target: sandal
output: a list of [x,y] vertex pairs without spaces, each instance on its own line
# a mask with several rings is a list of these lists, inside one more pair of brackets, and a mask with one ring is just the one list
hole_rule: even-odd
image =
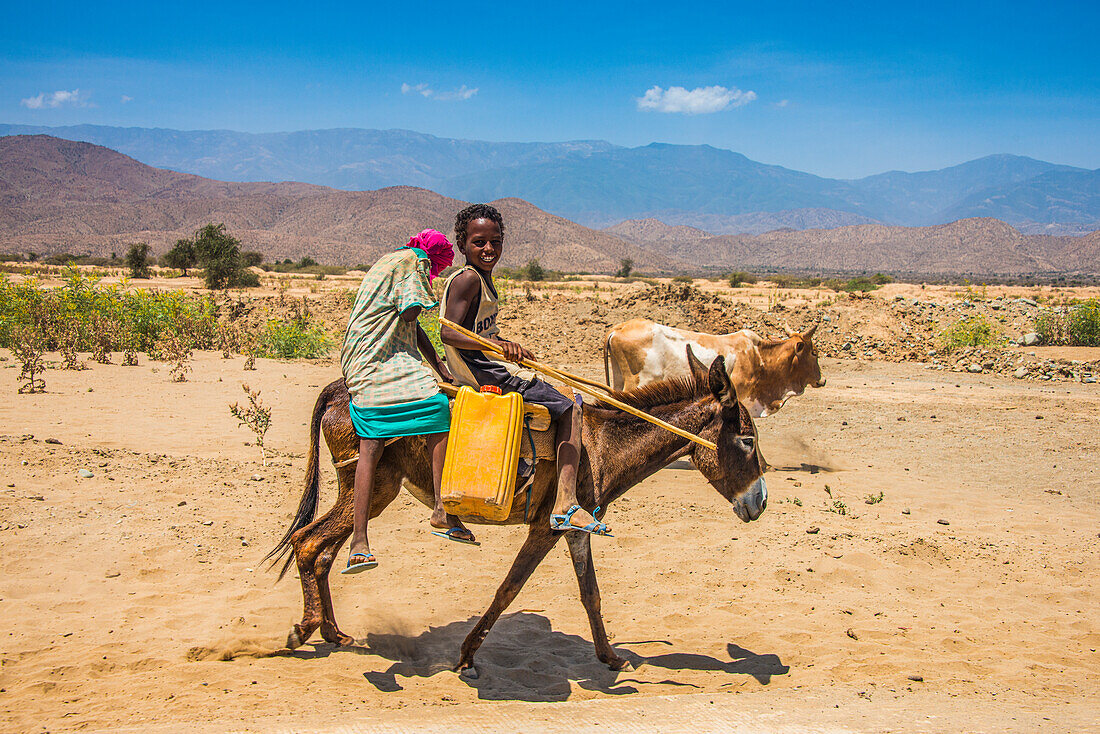
[[[369,569],[377,567],[378,563],[371,552],[365,553],[352,553],[349,557],[347,567],[340,572],[343,574],[356,574]],[[354,559],[362,559],[360,562]]]
[[[480,542],[476,541],[472,533],[468,530],[458,527],[452,527],[446,531],[434,530],[431,533],[436,536],[457,542],[471,545],[480,546]],[[469,538],[458,536],[463,533],[469,534]]]
[[[613,537],[611,534],[607,525],[598,521],[591,522],[584,526],[573,525],[571,521],[573,514],[582,508],[578,505],[573,505],[563,514],[552,514],[550,520],[551,529],[557,531],[563,531],[574,530],[607,537]],[[600,507],[597,507],[594,514],[599,512]]]

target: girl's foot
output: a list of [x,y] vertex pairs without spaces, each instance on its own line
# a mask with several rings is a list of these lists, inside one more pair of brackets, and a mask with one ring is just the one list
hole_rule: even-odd
[[464,543],[478,545],[474,535],[463,524],[456,516],[446,513],[443,509],[433,511],[429,524],[441,532],[432,532],[437,536]]
[[341,573],[344,574],[356,574],[369,569],[377,567],[378,563],[371,552],[354,552],[350,554],[347,566]]

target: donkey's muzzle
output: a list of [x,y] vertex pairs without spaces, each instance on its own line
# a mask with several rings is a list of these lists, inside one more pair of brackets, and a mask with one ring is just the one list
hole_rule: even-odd
[[752,486],[733,503],[735,512],[742,521],[749,522],[757,519],[764,511],[767,505],[767,489],[765,480],[762,476],[754,482]]

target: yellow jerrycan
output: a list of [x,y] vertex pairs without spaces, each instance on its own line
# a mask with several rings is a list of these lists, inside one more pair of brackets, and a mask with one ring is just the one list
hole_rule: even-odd
[[514,392],[502,396],[497,386],[483,386],[478,393],[465,385],[458,390],[453,408],[441,488],[442,501],[447,512],[456,515],[480,518],[492,522],[504,521],[511,512],[523,424],[524,406],[522,396]]

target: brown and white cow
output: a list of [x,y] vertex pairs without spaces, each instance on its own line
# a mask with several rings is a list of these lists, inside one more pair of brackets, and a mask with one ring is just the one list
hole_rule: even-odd
[[685,347],[690,345],[694,353],[706,364],[720,354],[724,357],[728,373],[741,401],[754,417],[765,417],[778,411],[790,396],[801,395],[807,386],[822,387],[826,381],[822,378],[816,350],[811,341],[816,325],[802,334],[787,329],[789,338],[777,341],[766,341],[750,329],[724,335],[714,335],[669,327],[644,319],[634,319],[612,327],[604,343],[605,378],[614,389],[627,390],[669,377],[690,374]]

